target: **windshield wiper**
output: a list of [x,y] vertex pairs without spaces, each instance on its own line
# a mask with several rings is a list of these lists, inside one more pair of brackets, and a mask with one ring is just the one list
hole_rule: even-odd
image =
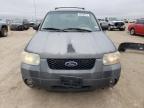
[[64,31],[64,30],[57,28],[51,28],[47,27],[49,28],[43,28],[41,29],[46,30],[59,31]]
[[47,30],[58,31],[62,32],[66,32],[74,30],[74,31],[87,32],[92,32],[92,30],[85,29],[81,28],[69,28],[63,29],[55,28],[51,28],[47,27],[49,28],[43,28],[41,29]]
[[66,31],[73,30],[83,32],[92,32],[92,30],[80,28],[67,28],[62,30]]

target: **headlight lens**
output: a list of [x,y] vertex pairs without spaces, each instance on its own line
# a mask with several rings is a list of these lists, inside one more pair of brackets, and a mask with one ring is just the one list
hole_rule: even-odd
[[114,26],[116,24],[113,22],[111,22],[110,25]]
[[25,52],[23,52],[22,55],[22,62],[26,64],[33,65],[39,65],[40,63],[40,56],[37,54]]
[[118,52],[113,52],[115,53],[104,54],[103,60],[103,64],[106,65],[111,65],[115,64],[120,63],[120,53]]

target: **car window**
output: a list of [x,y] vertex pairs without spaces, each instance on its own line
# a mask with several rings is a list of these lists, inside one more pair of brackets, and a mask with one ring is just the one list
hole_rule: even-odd
[[109,18],[109,21],[121,21],[121,19],[113,17]]
[[23,22],[23,20],[15,19],[17,20],[13,20],[12,23],[17,24],[22,24]]
[[144,19],[138,19],[136,23],[139,24],[144,24]]
[[94,15],[89,12],[50,12],[46,17],[42,25],[41,29],[46,28],[56,28],[60,29],[75,28],[83,28],[88,29],[94,31],[100,30],[100,29],[96,20],[94,16]]

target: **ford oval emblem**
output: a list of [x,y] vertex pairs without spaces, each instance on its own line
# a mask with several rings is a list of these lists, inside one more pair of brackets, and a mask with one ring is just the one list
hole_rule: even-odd
[[74,61],[67,61],[69,62],[65,62],[65,66],[70,67],[74,67],[78,66],[78,63]]

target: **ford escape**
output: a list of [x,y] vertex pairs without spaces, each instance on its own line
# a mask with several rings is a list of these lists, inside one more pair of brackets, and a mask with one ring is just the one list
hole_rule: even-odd
[[40,25],[35,36],[32,38],[22,53],[22,57],[21,70],[23,81],[30,87],[38,87],[45,88],[49,90],[87,90],[114,86],[118,82],[120,75],[121,68],[120,61],[120,55],[116,48],[110,39],[106,35],[103,31],[98,22],[94,14],[93,13],[82,8],[56,8],[55,10],[48,12],[42,23]]

